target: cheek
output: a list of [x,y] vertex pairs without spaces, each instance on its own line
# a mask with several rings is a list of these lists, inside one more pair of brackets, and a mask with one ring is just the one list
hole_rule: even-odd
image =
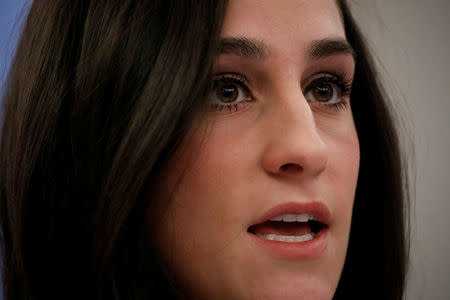
[[[318,118],[317,123],[323,139],[327,145],[329,160],[326,173],[329,183],[337,190],[347,194],[347,196],[353,195],[356,185],[359,169],[360,157],[359,142],[356,130],[350,110],[339,118],[333,119]],[[353,197],[346,197],[345,202],[349,202],[353,203]]]
[[[182,285],[188,288],[196,287],[198,283],[213,282],[223,282],[215,276],[221,276],[218,271],[223,265],[233,261],[233,247],[239,240],[239,235],[246,232],[242,226],[244,222],[240,212],[246,211],[243,207],[245,203],[236,200],[245,198],[239,195],[239,189],[234,189],[242,179],[240,170],[246,167],[242,163],[246,158],[239,148],[233,148],[231,141],[226,139],[227,134],[219,134],[217,130],[212,134],[196,134],[174,157],[167,169],[171,171],[165,175],[163,179],[162,189],[157,193],[158,205],[152,211],[158,211],[160,215],[157,222],[152,225],[156,228],[153,237],[165,261],[174,272]],[[203,143],[206,138],[209,143]]]
[[358,138],[353,123],[349,124],[340,134],[336,134],[329,138],[327,143],[330,155],[328,169],[326,174],[329,185],[333,187],[332,192],[334,195],[329,195],[330,198],[335,198],[334,208],[336,215],[345,216],[342,220],[341,226],[335,228],[339,231],[335,236],[342,238],[345,245],[349,234],[356,187],[359,169],[360,155]]
[[330,164],[329,175],[333,181],[341,184],[335,188],[351,191],[354,191],[356,184],[359,168],[359,164],[360,156],[358,139],[354,129],[350,129],[346,134],[335,138],[329,143],[330,147],[330,160],[333,160]]

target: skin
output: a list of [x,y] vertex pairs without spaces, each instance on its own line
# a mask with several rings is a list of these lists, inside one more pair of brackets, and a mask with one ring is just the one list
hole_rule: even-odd
[[[350,106],[337,110],[308,98],[307,88],[312,80],[326,73],[343,72],[349,81],[353,79],[354,61],[351,54],[336,54],[316,61],[308,57],[307,50],[314,40],[329,38],[346,38],[336,3],[331,0],[299,1],[281,1],[231,0],[228,7],[221,37],[245,37],[263,42],[269,55],[263,59],[244,58],[234,54],[220,54],[214,66],[214,74],[232,72],[245,74],[252,101],[241,102],[237,111],[225,109],[220,112],[212,108],[211,102],[218,90],[213,90],[193,129],[169,163],[159,185],[156,202],[149,210],[149,226],[154,229],[151,236],[176,283],[188,298],[205,299],[331,299],[337,286],[346,255],[354,197],[359,167],[359,146]],[[296,259],[280,257],[254,244],[246,230],[268,210],[281,203],[292,202],[306,203],[314,201],[324,203],[331,212],[327,249],[314,258]]]

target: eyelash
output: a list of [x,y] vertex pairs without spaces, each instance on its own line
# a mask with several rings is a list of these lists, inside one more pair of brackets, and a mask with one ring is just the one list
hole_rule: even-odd
[[[329,72],[327,73],[322,73],[321,76],[311,81],[303,91],[303,94],[306,95],[313,89],[318,86],[325,84],[331,84],[333,89],[337,88],[338,97],[339,101],[330,104],[320,103],[317,101],[310,101],[313,102],[317,102],[321,105],[335,110],[337,111],[346,109],[349,101],[345,99],[350,96],[351,92],[352,84],[351,80],[346,79],[347,77],[345,73],[337,73]],[[214,110],[221,112],[224,108],[228,108],[229,112],[238,111],[239,107],[254,101],[252,94],[246,83],[248,81],[246,77],[239,73],[221,73],[214,76],[216,77],[213,81],[213,87],[211,91],[212,93],[216,92],[217,87],[221,84],[236,84],[246,95],[246,99],[240,101],[236,103],[226,104],[228,103],[213,103],[211,104]]]

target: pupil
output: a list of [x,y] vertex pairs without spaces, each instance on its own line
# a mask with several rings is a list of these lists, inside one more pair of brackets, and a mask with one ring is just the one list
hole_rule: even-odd
[[237,88],[235,86],[231,85],[225,85],[220,88],[218,98],[222,101],[226,103],[233,102],[235,101],[238,94]]

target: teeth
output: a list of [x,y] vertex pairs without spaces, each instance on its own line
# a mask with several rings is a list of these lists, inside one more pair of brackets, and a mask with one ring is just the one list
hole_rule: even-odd
[[308,214],[299,214],[301,215],[297,215],[296,220],[298,222],[308,222],[309,216]]
[[297,220],[297,215],[293,214],[288,214],[281,216],[283,217],[283,221],[286,222],[296,222]]
[[272,234],[257,234],[257,236],[268,240],[284,242],[305,242],[311,240],[315,237],[315,233],[310,233],[300,236],[284,236]]
[[270,221],[275,221],[294,222],[306,222],[309,220],[316,220],[315,217],[309,214],[284,214],[270,219]]

